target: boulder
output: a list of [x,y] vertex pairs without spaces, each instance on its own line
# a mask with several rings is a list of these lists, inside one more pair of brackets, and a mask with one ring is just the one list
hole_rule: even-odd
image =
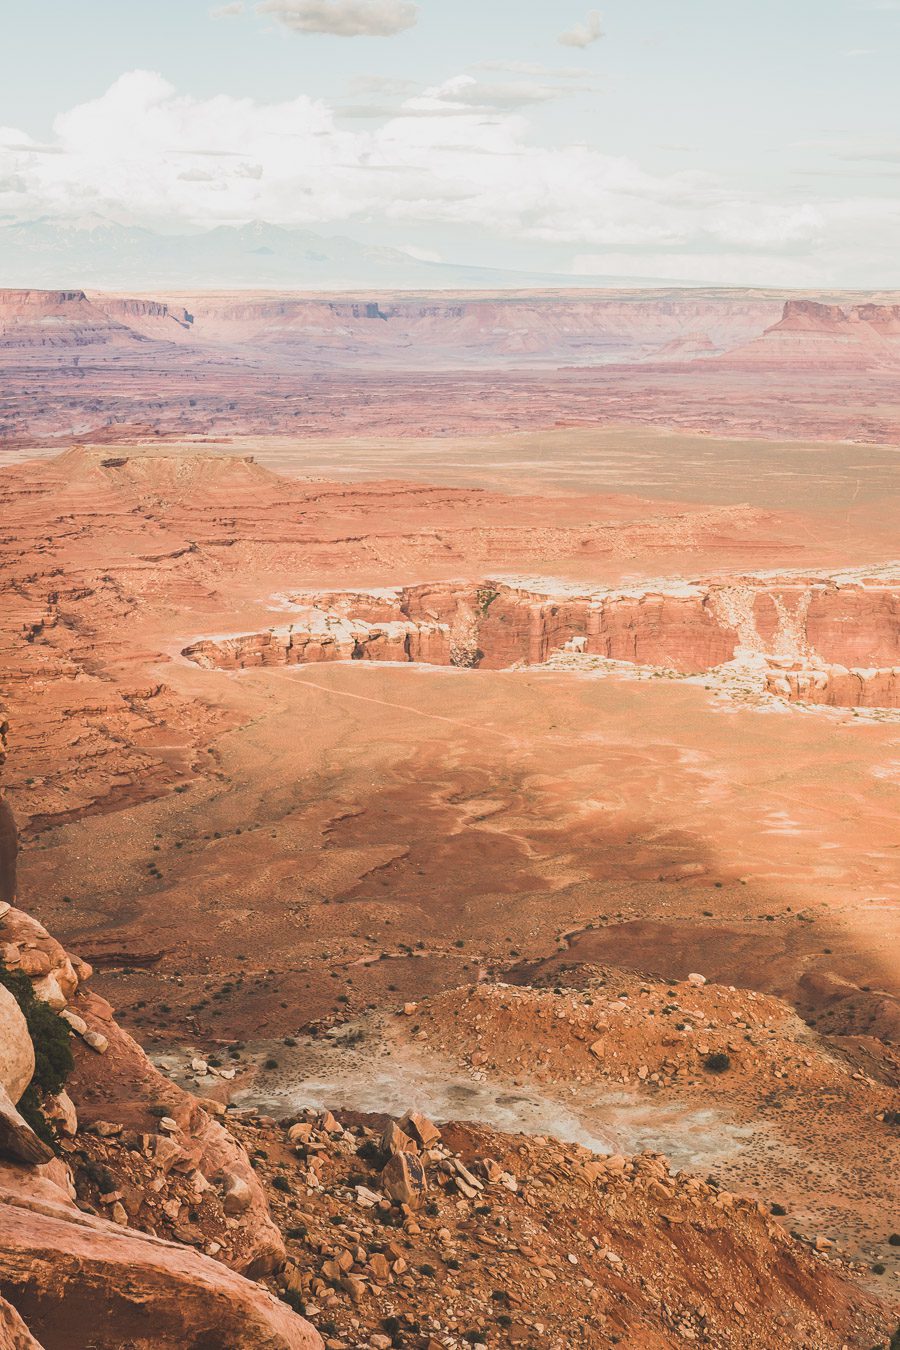
[[35,1066],[34,1050],[25,1019],[16,1000],[5,986],[0,985],[0,1083],[13,1103],[17,1103],[31,1080]]
[[238,1350],[322,1350],[322,1340],[310,1325],[257,1284],[188,1247],[155,1238],[78,1210],[54,1179],[52,1168],[28,1169],[0,1163],[0,1285],[37,1340],[9,1340],[10,1350],[73,1350],[74,1345],[90,1345],[97,1350],[193,1350],[215,1346]]
[[54,1125],[59,1133],[72,1137],[77,1133],[78,1127],[77,1114],[73,1103],[66,1091],[62,1090],[55,1095],[48,1098],[44,1105],[45,1113]]
[[20,1114],[4,1088],[0,1087],[0,1157],[10,1158],[31,1165],[49,1162],[53,1157],[53,1151],[38,1137]]
[[418,1112],[410,1111],[399,1122],[400,1128],[408,1135],[422,1148],[426,1149],[440,1140],[441,1136],[440,1130],[426,1117]]
[[420,1204],[427,1192],[427,1181],[423,1165],[419,1158],[409,1153],[400,1152],[393,1155],[381,1173],[381,1183],[386,1194],[398,1204],[404,1204],[414,1208]]
[[418,1152],[418,1146],[414,1140],[400,1128],[396,1122],[391,1120],[386,1127],[381,1137],[381,1145],[383,1152],[392,1155],[399,1152]]
[[225,1191],[223,1203],[223,1208],[226,1215],[232,1216],[241,1215],[249,1209],[252,1201],[252,1193],[248,1184],[241,1176],[229,1175],[225,1179]]
[[33,982],[34,994],[40,1001],[44,1002],[53,1010],[59,1012],[66,1008],[67,1000],[54,973],[49,973]]

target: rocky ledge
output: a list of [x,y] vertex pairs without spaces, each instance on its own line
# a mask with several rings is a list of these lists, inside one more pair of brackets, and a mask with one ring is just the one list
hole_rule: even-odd
[[[5,1350],[68,1350],[87,1345],[103,1350],[229,1346],[241,1350],[315,1350],[323,1344],[312,1327],[254,1281],[282,1266],[286,1250],[245,1150],[214,1116],[220,1106],[202,1103],[158,1075],[135,1042],[115,1024],[109,1004],[86,990],[91,968],[70,955],[29,915],[4,903],[0,917],[0,963],[7,977],[23,976],[36,1000],[67,1028],[74,1064],[65,1089],[41,1102],[52,1131],[42,1139],[17,1109],[35,1073],[35,1046],[18,1001],[0,985],[0,1283],[6,1303],[0,1303],[0,1346]],[[113,1139],[116,1153],[141,1160],[141,1185],[124,1191],[92,1159],[91,1148],[105,1136]]]

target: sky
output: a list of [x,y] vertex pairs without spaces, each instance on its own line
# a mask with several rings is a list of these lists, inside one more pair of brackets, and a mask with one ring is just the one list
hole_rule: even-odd
[[260,220],[386,244],[427,259],[546,272],[662,277],[725,285],[900,287],[900,0],[605,0],[597,9],[579,0],[85,0],[3,0],[4,78],[0,86],[0,223],[47,218],[84,227],[101,218],[171,233]]

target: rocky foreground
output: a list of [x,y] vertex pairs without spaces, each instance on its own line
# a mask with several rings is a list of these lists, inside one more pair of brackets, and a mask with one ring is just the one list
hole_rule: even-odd
[[[809,1246],[785,1232],[763,1204],[671,1168],[659,1155],[603,1157],[544,1138],[510,1137],[471,1124],[438,1127],[415,1111],[398,1120],[308,1111],[282,1122],[250,1112],[237,1118],[218,1103],[193,1097],[156,1072],[135,1041],[117,1026],[108,1003],[89,992],[90,967],[68,954],[32,917],[5,903],[0,921],[0,958],[6,980],[24,977],[31,989],[24,1000],[0,986],[0,1283],[4,1299],[0,1343],[4,1350],[171,1347],[290,1350],[408,1347],[423,1350],[471,1345],[667,1347],[685,1342],[753,1350],[778,1343],[814,1349],[887,1346],[897,1315],[863,1293],[825,1243]],[[35,1071],[35,1049],[19,1002],[31,1009],[33,997],[65,1026],[74,1061],[64,1089],[41,1098],[41,1112],[54,1128],[41,1139],[17,1110]]]

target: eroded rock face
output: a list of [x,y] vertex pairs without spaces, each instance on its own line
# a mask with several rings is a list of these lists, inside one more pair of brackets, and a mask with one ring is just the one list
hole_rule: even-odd
[[[147,1131],[147,1104],[164,1109],[176,1126],[167,1139],[206,1181],[227,1197],[229,1190],[239,1190],[243,1200],[239,1211],[226,1205],[225,1212],[238,1222],[224,1234],[219,1259],[253,1279],[276,1269],[285,1256],[282,1236],[270,1219],[267,1202],[246,1153],[228,1132],[193,1097],[162,1076],[147,1059],[141,1047],[116,1023],[109,1004],[98,996],[82,992],[75,1007],[90,1029],[104,1037],[108,1047],[102,1057],[75,1045],[76,1068],[67,1085],[83,1127],[112,1119],[130,1131]],[[161,1171],[175,1159],[160,1159]],[[166,1145],[164,1137],[156,1134],[156,1141]]]
[[[13,813],[0,788],[0,904],[11,904],[15,898],[17,881],[18,834]],[[8,724],[2,716],[2,709],[0,709],[0,768],[6,759],[6,743],[8,731]]]
[[[72,1350],[72,1346],[89,1344],[99,1350],[118,1350],[125,1344],[136,1350],[207,1350],[214,1345],[242,1350],[321,1350],[321,1340],[311,1327],[261,1287],[192,1249],[128,1229],[80,1211],[47,1172],[0,1164],[0,1277],[5,1292],[45,1350]],[[11,1341],[9,1346],[31,1346],[34,1340]]]
[[900,359],[900,322],[897,305],[870,303],[843,306],[806,299],[792,299],[785,303],[782,318],[749,343],[729,351],[720,359],[727,364],[794,366],[812,371],[818,368],[854,370],[890,369]]
[[[334,593],[298,598],[295,622],[263,632],[200,640],[183,649],[185,656],[206,668],[239,669],[341,660],[395,661],[499,669],[519,663],[539,664],[568,644],[586,654],[689,673],[708,671],[744,652],[821,665],[900,660],[900,599],[896,587],[879,579],[844,582],[829,578],[749,576],[719,581],[663,585],[653,590],[575,593],[491,581],[410,587],[384,594]],[[896,706],[893,679],[844,679],[837,668],[824,703]]]
[[824,670],[803,668],[796,670],[774,670],[767,675],[767,690],[793,702],[839,707],[900,708],[900,668],[847,670],[839,665]]
[[8,803],[0,795],[0,903],[12,903],[16,896],[17,878],[18,835],[12,811]]

